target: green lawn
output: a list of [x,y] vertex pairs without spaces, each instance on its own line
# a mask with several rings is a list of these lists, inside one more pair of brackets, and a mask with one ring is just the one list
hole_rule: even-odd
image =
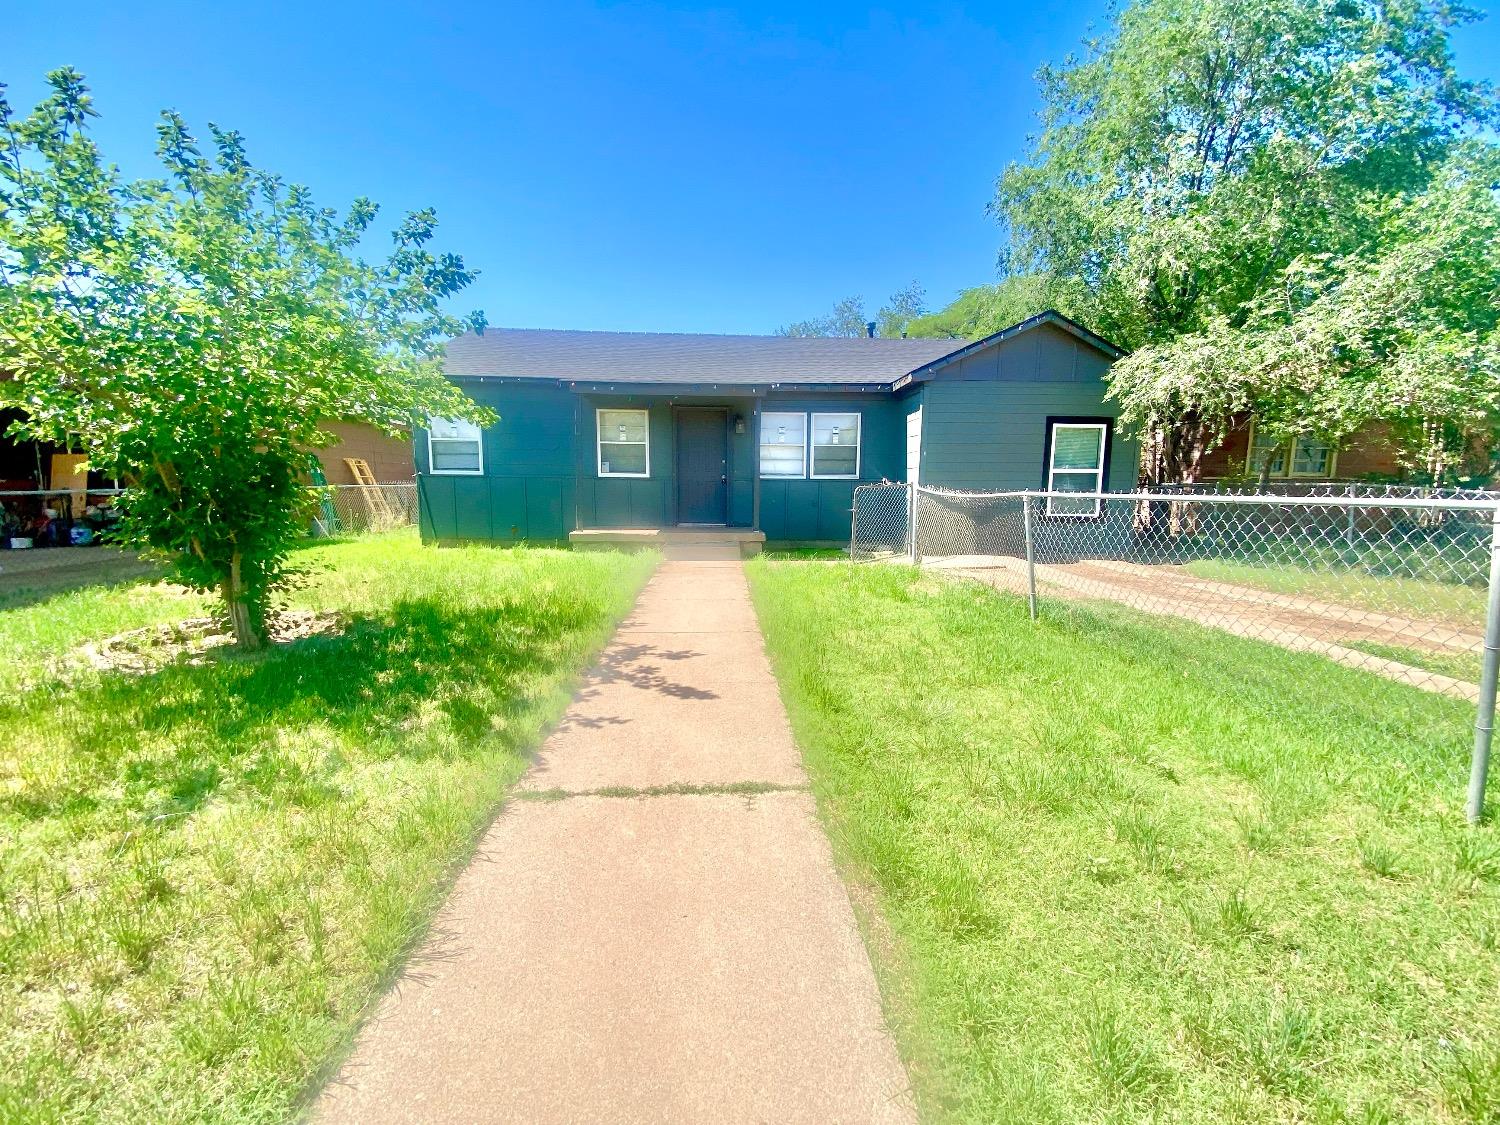
[[1201,579],[1244,585],[1274,593],[1291,595],[1388,614],[1483,628],[1488,594],[1486,588],[1398,575],[1383,575],[1330,567],[1323,561],[1310,562],[1307,568],[1205,558],[1184,564],[1184,569]]
[[55,658],[85,641],[202,612],[201,600],[156,586],[80,591],[0,613],[0,647],[7,680],[0,698],[0,1120],[151,1121],[282,1121],[337,1053],[438,904],[454,865],[466,855],[546,727],[564,708],[571,682],[622,615],[654,562],[651,556],[494,549],[435,550],[399,533],[318,547],[300,555],[314,570],[294,605],[348,612],[344,629],[251,658],[220,656],[140,675],[84,670]]
[[753,592],[786,701],[837,849],[881,916],[868,923],[890,1010],[928,1118],[984,1122],[1177,1121],[1500,1121],[1500,832],[1465,827],[1462,811],[1472,708],[1317,658],[1118,608],[1051,603],[1041,623],[1030,623],[1022,599],[889,566],[854,568],[767,560],[750,564]]

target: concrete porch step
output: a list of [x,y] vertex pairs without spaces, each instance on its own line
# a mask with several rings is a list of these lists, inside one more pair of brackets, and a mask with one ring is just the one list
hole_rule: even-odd
[[569,534],[569,543],[577,549],[658,549],[669,559],[708,561],[746,558],[761,553],[766,537],[763,531],[742,528],[672,528],[578,529]]

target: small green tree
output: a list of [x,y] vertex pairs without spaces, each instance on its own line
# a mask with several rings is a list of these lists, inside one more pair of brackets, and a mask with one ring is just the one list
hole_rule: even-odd
[[429,413],[485,421],[489,416],[440,375],[441,340],[468,325],[483,330],[480,313],[462,322],[441,312],[441,303],[475,279],[459,257],[429,250],[436,223],[430,210],[407,215],[394,232],[394,249],[385,261],[370,264],[356,254],[377,213],[374,203],[358,199],[345,215],[315,206],[306,190],[250,165],[240,134],[211,126],[213,153],[202,153],[179,115],[165,112],[158,129],[163,178],[128,183],[102,157],[85,126],[96,111],[80,74],[65,68],[48,75],[51,92],[25,119],[16,119],[0,88],[0,367],[14,376],[0,385],[0,404],[24,411],[12,432],[81,447],[93,469],[126,482],[121,531],[127,541],[163,553],[186,585],[220,593],[239,645],[262,645],[276,593],[287,582],[289,550],[306,529],[318,493],[308,482],[312,449],[334,441],[322,425],[332,419],[370,423],[394,435]]

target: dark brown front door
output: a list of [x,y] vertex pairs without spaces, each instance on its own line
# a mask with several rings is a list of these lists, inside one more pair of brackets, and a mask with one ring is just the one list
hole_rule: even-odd
[[714,408],[679,408],[676,412],[676,435],[675,446],[677,489],[677,519],[679,524],[725,524],[727,493],[727,410]]

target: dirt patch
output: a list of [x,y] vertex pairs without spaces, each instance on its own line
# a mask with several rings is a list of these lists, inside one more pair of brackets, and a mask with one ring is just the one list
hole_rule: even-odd
[[[233,645],[233,637],[222,620],[201,617],[136,629],[81,646],[70,655],[70,662],[103,671],[143,674],[175,662],[202,664],[217,650]],[[309,637],[340,633],[345,625],[344,615],[331,611],[293,610],[278,614],[270,629],[271,645],[286,644]]]

